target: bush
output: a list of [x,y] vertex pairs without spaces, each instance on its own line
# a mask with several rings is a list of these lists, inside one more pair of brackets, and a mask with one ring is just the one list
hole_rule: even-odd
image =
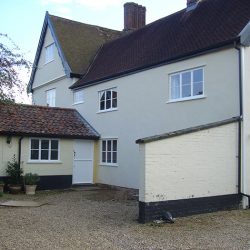
[[23,171],[20,166],[16,159],[15,155],[14,155],[11,162],[10,160],[7,164],[6,172],[7,174],[10,178],[10,184],[18,185],[22,184],[23,179],[22,178]]
[[37,174],[27,173],[26,173],[24,177],[24,181],[25,185],[36,185],[37,183],[40,179],[38,175]]

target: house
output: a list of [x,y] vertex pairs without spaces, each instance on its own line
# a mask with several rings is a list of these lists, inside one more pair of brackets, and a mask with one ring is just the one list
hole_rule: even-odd
[[[92,183],[94,179],[93,167],[95,163],[95,148],[96,142],[99,138],[99,135],[75,109],[57,108],[38,106],[0,103],[0,164],[0,180],[6,179],[6,175],[5,171],[8,161],[12,161],[14,154],[25,174],[26,173],[35,173],[39,174],[40,178],[38,185],[38,189],[51,189],[66,188],[70,187],[73,183],[77,184],[82,177],[87,182]],[[82,176],[82,170],[81,163],[84,161],[84,176]]]
[[[67,71],[69,63],[65,56],[68,48],[62,46],[64,39],[58,35],[63,26],[58,26],[56,32],[50,15],[46,15],[45,22],[39,44],[33,72],[28,89],[32,91],[34,104],[73,107],[100,133],[98,160],[95,167],[96,183],[139,189],[140,211],[140,219],[144,222],[160,216],[165,210],[176,211],[175,216],[238,207],[241,201],[244,207],[248,206],[250,193],[249,114],[248,94],[250,77],[248,71],[250,49],[250,4],[249,0],[187,0],[186,8],[145,26],[145,7],[132,3],[124,4],[125,22],[123,33],[115,31],[106,31],[116,35],[96,48],[82,72]],[[173,182],[170,190],[168,183],[168,175]],[[86,59],[80,54],[75,60]],[[61,77],[62,73],[67,84],[63,84]],[[76,39],[70,44],[73,48]],[[50,59],[48,64],[44,57]],[[186,205],[188,209],[180,209]],[[212,204],[206,209],[207,203]],[[54,17],[57,21],[63,19]],[[48,73],[53,71],[53,77]],[[207,141],[211,143],[206,147]]]

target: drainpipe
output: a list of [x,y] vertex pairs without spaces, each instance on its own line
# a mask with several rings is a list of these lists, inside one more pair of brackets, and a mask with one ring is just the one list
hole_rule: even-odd
[[21,144],[23,137],[23,136],[19,138],[19,142],[18,146],[19,144],[18,151],[18,163],[20,168],[21,166]]
[[[248,198],[248,205],[250,205],[250,196],[242,192],[242,131],[243,111],[243,66],[242,60],[243,62],[242,49],[242,48],[237,46],[236,42],[234,45],[234,46],[237,51],[238,51],[239,67],[239,106],[240,116],[238,132],[238,194],[239,194]],[[244,162],[243,163],[245,166]]]

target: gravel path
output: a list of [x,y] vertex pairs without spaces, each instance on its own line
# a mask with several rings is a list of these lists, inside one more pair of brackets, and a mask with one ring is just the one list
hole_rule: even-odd
[[55,249],[115,249],[218,249],[250,249],[250,210],[241,211],[221,212],[184,218],[180,218],[173,224],[167,224],[161,225],[149,224],[143,225],[137,223],[138,211],[137,202],[133,201],[126,201],[117,199],[117,193],[109,190],[104,190],[100,191],[76,191],[54,192],[41,192],[34,197],[28,197],[23,195],[13,196],[7,195],[0,197],[0,201],[11,199],[20,200],[34,200],[47,202],[50,204],[37,208],[10,208],[0,207],[0,250],[9,250],[20,249],[24,250]]

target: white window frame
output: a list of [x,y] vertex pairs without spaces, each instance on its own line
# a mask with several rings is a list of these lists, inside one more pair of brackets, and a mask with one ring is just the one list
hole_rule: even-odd
[[[60,163],[60,139],[56,138],[30,138],[29,143],[29,163]],[[41,150],[42,152],[41,145],[41,141],[44,140],[49,140],[49,150],[48,148],[49,154],[49,160],[41,159]],[[39,140],[39,155],[38,159],[31,159],[31,141],[33,140]],[[58,141],[58,159],[56,160],[51,160],[51,141],[54,140]]]
[[[169,74],[169,99],[168,103],[175,102],[192,100],[205,98],[204,90],[205,92],[204,83],[204,66],[199,67],[181,71],[175,73]],[[202,86],[203,94],[199,95],[193,95],[193,83],[194,83],[193,79],[193,75],[194,71],[199,70],[201,69],[202,71],[202,78],[203,76]],[[182,74],[187,73],[190,72],[191,74],[191,96],[187,97],[182,97]],[[172,86],[171,77],[176,76],[179,75],[180,77],[180,97],[178,98],[172,98],[171,95]]]
[[55,43],[54,43],[47,45],[45,48],[45,63],[43,64],[47,64],[53,61],[54,61],[55,57]]
[[[105,166],[118,167],[118,138],[116,137],[105,137],[100,140],[101,145],[100,148],[100,164],[101,166]],[[111,145],[111,163],[108,163],[107,160],[107,154],[109,151],[107,149],[107,142],[109,141],[116,141],[117,146],[116,151],[113,151],[113,142]],[[103,162],[102,153],[105,152],[106,156],[106,162]],[[113,162],[113,153],[116,152],[116,162]],[[106,141],[106,149],[104,152],[103,147],[103,141]]]
[[[113,87],[113,88],[106,89],[104,90],[98,91],[98,110],[100,110],[96,113],[100,113],[114,111],[118,110],[118,94],[117,87]],[[106,105],[107,100],[106,95],[108,91],[111,91],[111,100],[110,109],[109,107],[107,110]],[[113,103],[112,94],[114,90],[117,94],[116,100],[117,102],[117,106],[113,108],[112,105],[113,107]],[[105,93],[105,108],[102,110],[100,106],[101,102],[101,98],[103,93]]]
[[[73,105],[84,103],[84,90],[82,89],[78,90],[77,90],[73,92]],[[78,98],[81,100],[77,100],[77,98]],[[79,98],[80,95],[81,98]]]
[[[46,105],[50,107],[55,107],[56,105],[56,88],[54,88],[52,89],[46,90]],[[51,94],[52,92],[53,94],[53,95]]]

